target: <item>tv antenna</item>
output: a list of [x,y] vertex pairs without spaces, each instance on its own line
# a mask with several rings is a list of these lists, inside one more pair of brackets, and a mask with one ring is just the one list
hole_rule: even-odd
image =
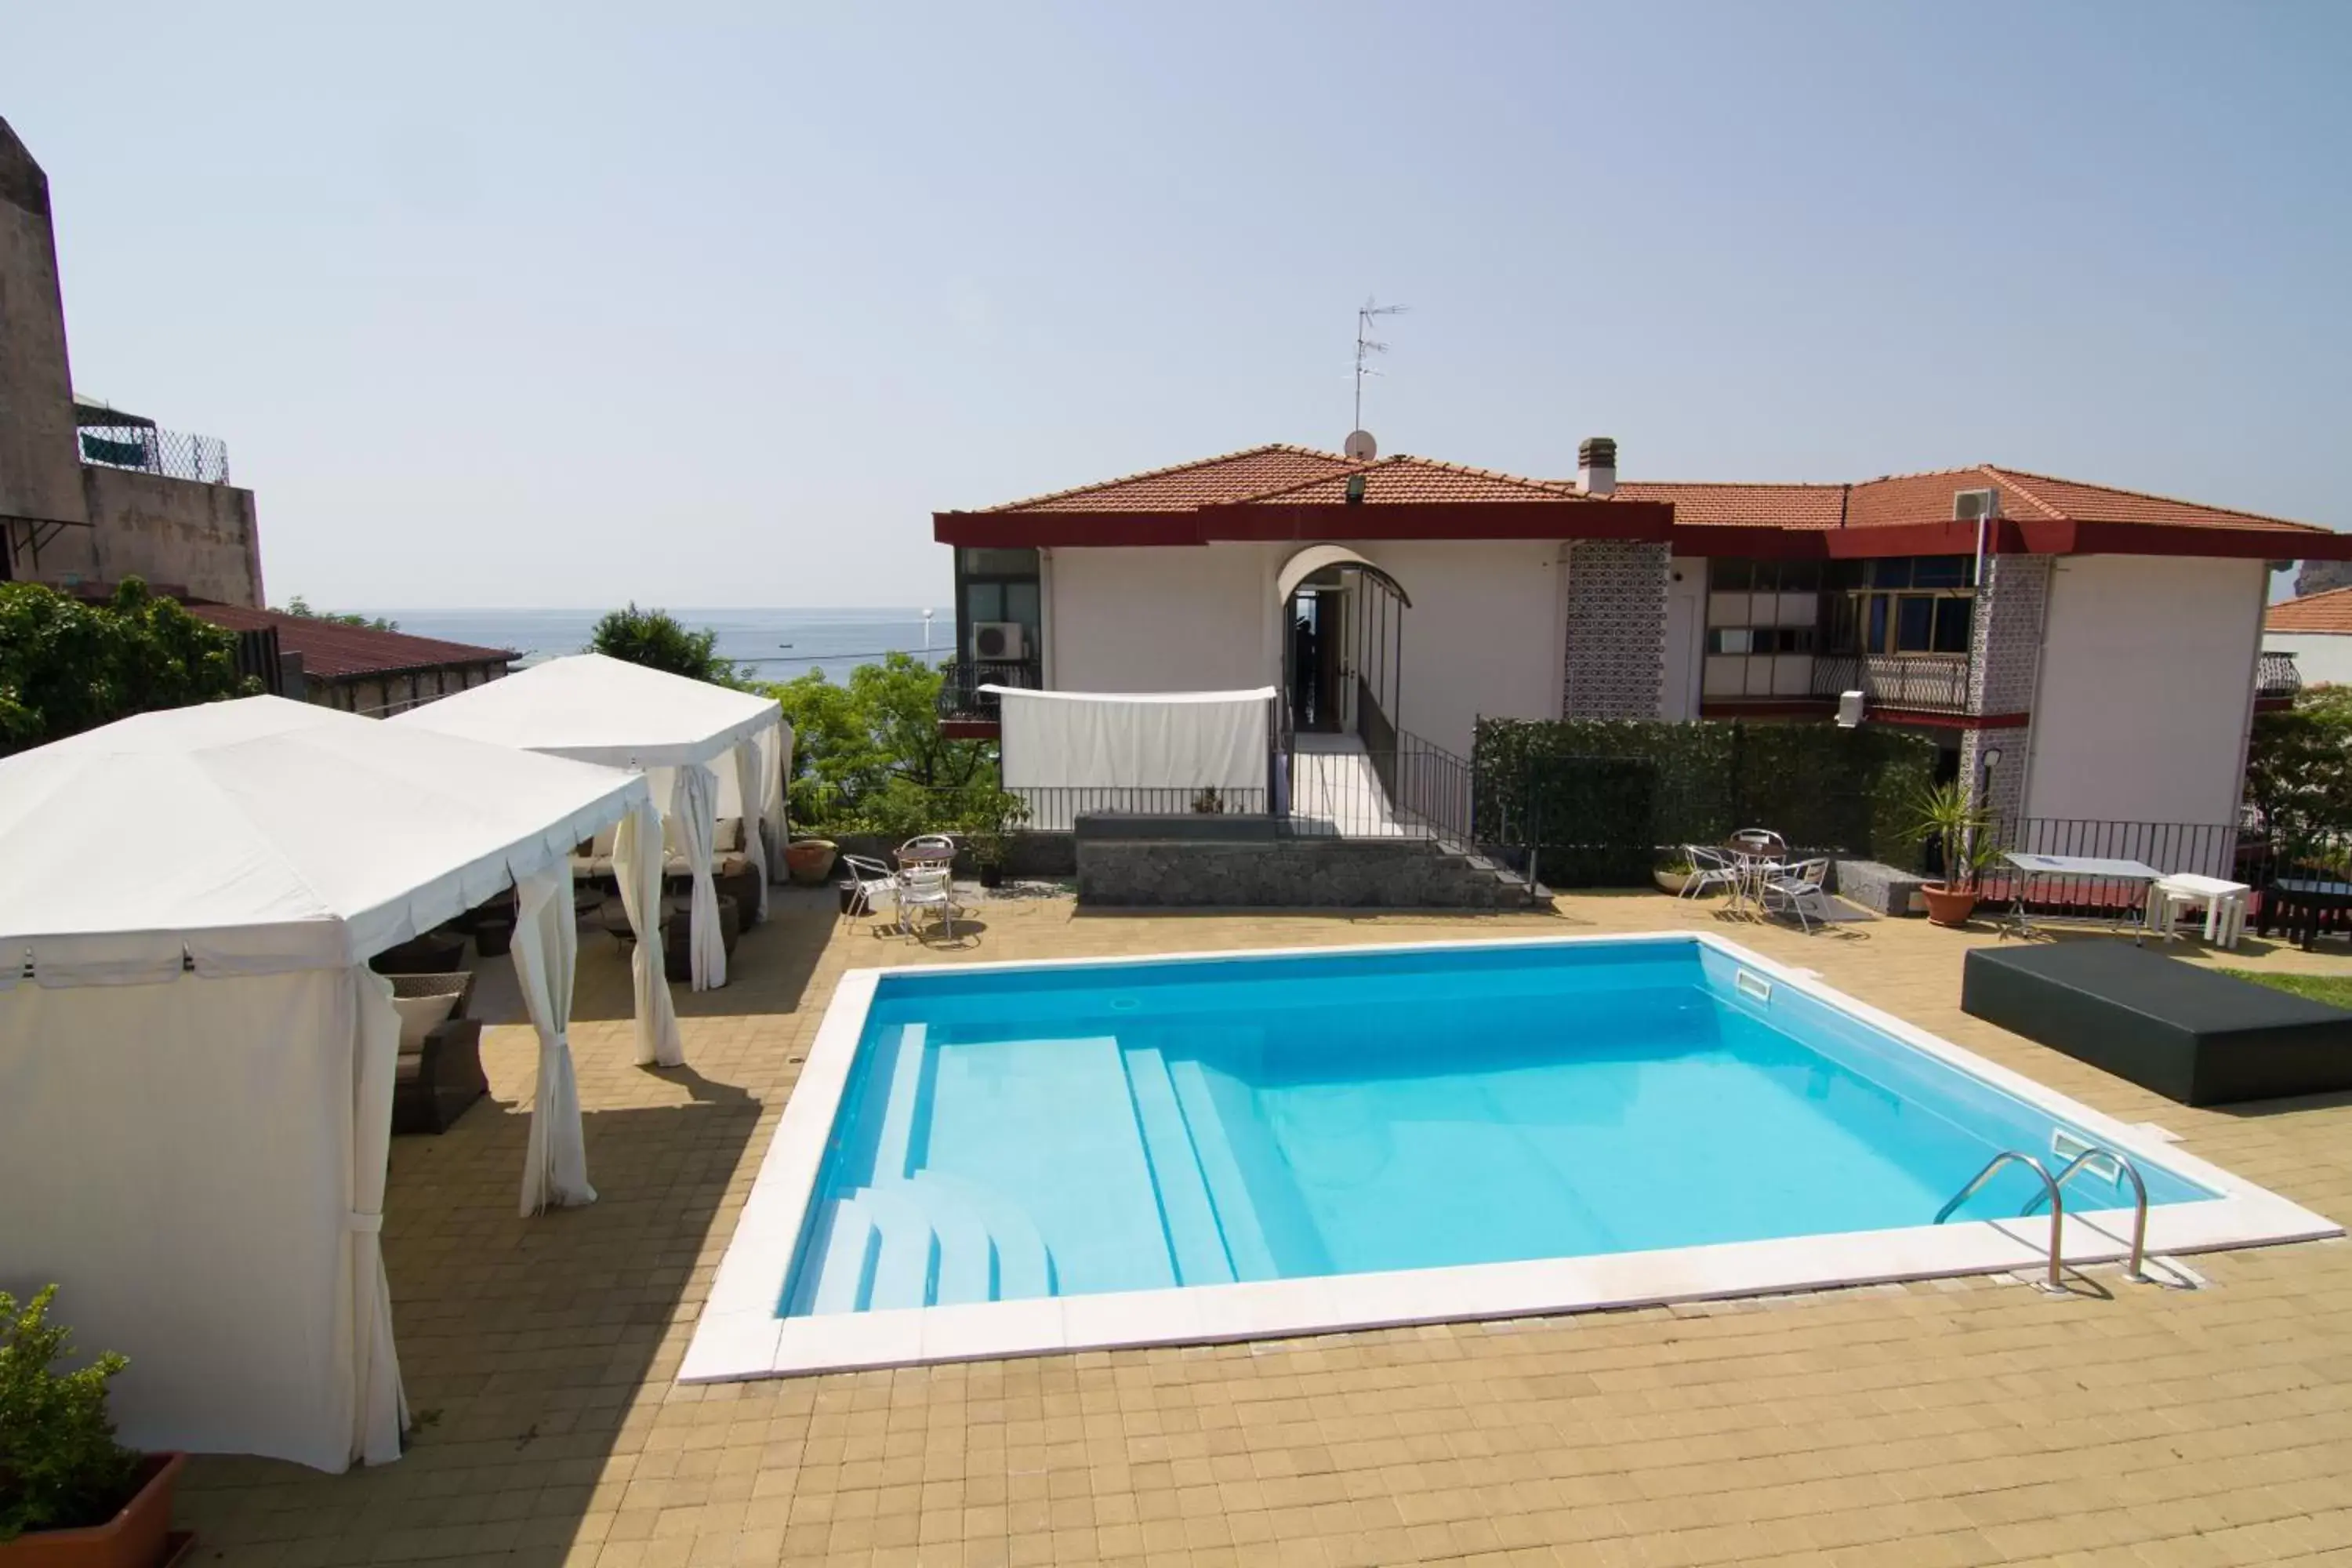
[[1375,319],[1405,313],[1410,308],[1403,304],[1379,305],[1374,298],[1369,296],[1358,310],[1355,364],[1354,429],[1362,429],[1361,402],[1364,380],[1369,375],[1380,375],[1381,372],[1371,363],[1371,356],[1387,352],[1388,344],[1371,337]]

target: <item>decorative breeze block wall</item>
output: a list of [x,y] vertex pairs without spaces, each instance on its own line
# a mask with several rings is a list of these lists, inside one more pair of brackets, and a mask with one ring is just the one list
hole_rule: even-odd
[[1568,548],[1567,624],[1562,718],[1656,719],[1663,711],[1670,547],[1662,543],[1609,540],[1573,542]]
[[1994,555],[1990,558],[1971,628],[1971,669],[1968,712],[1975,715],[2023,713],[2031,710],[2044,609],[2051,579],[2052,558],[2045,555]]

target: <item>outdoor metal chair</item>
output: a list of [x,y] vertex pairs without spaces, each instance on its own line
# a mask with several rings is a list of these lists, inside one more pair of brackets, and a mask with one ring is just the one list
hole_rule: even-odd
[[902,870],[919,866],[951,864],[957,850],[954,839],[943,834],[928,834],[915,837],[902,844],[895,854]]
[[898,912],[898,928],[904,934],[917,935],[916,921],[918,911],[928,909],[938,910],[939,919],[945,922],[950,939],[955,937],[954,920],[960,910],[955,900],[950,869],[945,865],[918,865],[909,868],[898,876],[896,894]]
[[1712,888],[1738,889],[1738,873],[1733,858],[1721,848],[1699,845],[1685,845],[1683,848],[1692,868],[1678,896],[1691,899]]
[[871,916],[878,912],[878,900],[887,895],[895,900],[899,885],[898,873],[879,860],[865,857],[844,855],[838,858],[840,865],[846,870],[850,894],[844,906],[844,914],[848,917]]
[[1830,863],[1826,857],[1777,868],[1767,875],[1761,885],[1762,902],[1766,910],[1795,914],[1807,935],[1813,921],[1830,922],[1834,917],[1824,887]]

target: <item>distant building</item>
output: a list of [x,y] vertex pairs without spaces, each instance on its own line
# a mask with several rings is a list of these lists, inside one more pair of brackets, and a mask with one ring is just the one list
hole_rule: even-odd
[[0,580],[33,581],[78,591],[100,590],[131,575],[173,596],[256,607],[265,603],[254,496],[230,483],[226,447],[217,439],[165,429],[151,418],[74,394],[47,177],[5,121],[0,119]]
[[[271,689],[315,703],[376,717],[386,717],[506,675],[519,653],[365,627],[278,611],[191,601],[186,606],[191,614],[240,635],[245,657]],[[277,666],[277,681],[264,666],[273,651]]]
[[2352,683],[2352,584],[2309,594],[2271,605],[2266,615],[2263,646],[2267,655],[2291,657],[2304,685]]

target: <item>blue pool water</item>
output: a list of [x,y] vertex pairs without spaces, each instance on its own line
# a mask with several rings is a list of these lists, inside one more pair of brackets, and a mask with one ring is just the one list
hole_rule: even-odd
[[[1640,942],[1202,960],[886,976],[877,990],[782,1308],[787,1316],[1539,1258],[1924,1225],[2000,1149],[2051,1155],[2053,1133],[2079,1131],[1821,1002],[1781,986],[1762,1001],[1742,992],[1731,957],[1691,942]],[[2014,1216],[2040,1184],[2012,1166],[1954,1218]],[[2068,1186],[2069,1207],[2109,1207],[2129,1198],[2087,1171]],[[2181,1178],[2142,1163],[2152,1204],[2212,1196]]]

